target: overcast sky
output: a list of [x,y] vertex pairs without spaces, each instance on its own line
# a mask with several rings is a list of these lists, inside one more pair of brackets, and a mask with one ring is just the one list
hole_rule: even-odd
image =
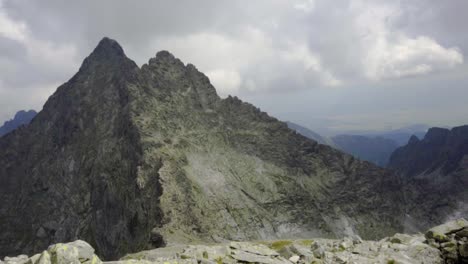
[[468,30],[468,0],[413,0],[409,1],[359,0],[222,0],[148,1],[86,0],[74,1],[52,0],[0,0],[0,124],[21,109],[39,109],[60,84],[68,80],[102,37],[107,36],[116,40],[122,45],[128,56],[141,65],[160,50],[168,50],[186,63],[192,63],[208,75],[221,96],[236,95],[283,120],[290,120],[322,132],[371,129],[386,129],[421,123],[439,126],[454,126],[468,123]]

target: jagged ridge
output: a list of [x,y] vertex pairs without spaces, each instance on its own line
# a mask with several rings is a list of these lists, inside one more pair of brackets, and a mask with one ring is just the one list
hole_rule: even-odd
[[220,99],[207,77],[190,64],[186,65],[165,50],[140,68],[126,56],[116,41],[104,38],[84,62],[76,75],[57,90],[31,124],[0,139],[0,197],[3,201],[0,214],[0,255],[41,250],[53,243],[81,238],[90,242],[105,259],[113,259],[126,253],[169,243],[200,241],[247,240],[285,237],[361,235],[366,238],[377,238],[403,229],[404,203],[400,179],[392,173],[310,140],[288,129],[285,124],[235,97]]

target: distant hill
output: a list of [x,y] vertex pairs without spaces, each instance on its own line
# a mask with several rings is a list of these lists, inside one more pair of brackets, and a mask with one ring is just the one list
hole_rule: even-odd
[[29,124],[32,119],[36,116],[37,112],[33,110],[26,111],[22,110],[16,113],[13,119],[10,120],[5,122],[3,126],[0,127],[0,137],[10,132],[18,127],[22,125]]
[[407,126],[397,129],[390,130],[384,131],[359,131],[361,132],[356,131],[351,133],[345,133],[348,134],[361,135],[373,137],[381,137],[393,140],[399,145],[397,146],[402,146],[407,144],[409,139],[414,135],[421,139],[423,138],[427,131],[430,127],[426,125],[422,124],[416,124],[414,125]]
[[304,136],[314,140],[321,144],[325,144],[350,154],[362,160],[368,161],[380,166],[385,167],[391,154],[399,145],[392,139],[379,136],[348,135],[338,135],[331,138],[329,137],[322,136],[310,129],[291,122],[286,122],[290,128],[303,135]]
[[313,131],[308,128],[301,126],[292,122],[286,121],[286,123],[288,126],[290,128],[294,130],[300,134],[308,138],[316,141],[321,144],[332,145],[333,145],[330,139],[322,136],[317,133]]
[[387,165],[389,158],[392,153],[398,146],[394,140],[378,136],[377,137],[373,137],[357,135],[339,135],[332,138],[332,140],[337,148],[342,150],[354,156],[359,158],[373,163],[382,167],[384,167]]

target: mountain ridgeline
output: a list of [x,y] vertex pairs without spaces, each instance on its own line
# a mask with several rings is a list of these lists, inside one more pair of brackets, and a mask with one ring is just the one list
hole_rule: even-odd
[[401,179],[393,173],[311,140],[289,129],[286,124],[235,97],[221,99],[207,77],[190,64],[186,65],[167,51],[162,51],[140,68],[126,56],[117,42],[105,37],[84,61],[78,72],[52,95],[30,125],[18,128],[0,139],[0,255],[39,252],[50,244],[81,239],[90,242],[105,259],[114,259],[126,253],[176,243],[269,239],[289,237],[336,237],[360,235],[364,238],[379,238],[403,230],[406,216],[406,202]]
[[35,116],[37,114],[36,111],[32,110],[27,111],[21,110],[16,113],[13,119],[6,121],[3,126],[0,127],[0,137],[12,131],[22,125],[25,125],[30,123],[30,122]]
[[405,193],[408,199],[413,201],[408,209],[414,217],[419,218],[419,228],[430,226],[431,219],[425,219],[421,217],[429,211],[433,212],[432,219],[444,219],[447,215],[453,218],[461,216],[468,217],[468,125],[452,128],[451,130],[443,128],[430,128],[424,138],[420,140],[415,136],[412,137],[407,145],[399,148],[391,155],[389,167],[395,170],[402,175],[405,183]]
[[362,160],[368,161],[385,168],[389,160],[390,156],[397,147],[398,149],[398,143],[391,139],[376,135],[369,136],[359,135],[339,135],[331,137],[322,136],[311,130],[291,122],[287,122],[289,128],[308,138],[316,141],[321,144],[325,144],[337,149],[341,150]]

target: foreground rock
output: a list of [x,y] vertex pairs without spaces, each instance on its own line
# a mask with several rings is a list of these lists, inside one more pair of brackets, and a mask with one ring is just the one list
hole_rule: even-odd
[[94,249],[87,243],[80,240],[72,242],[63,244],[61,243],[50,246],[48,249],[39,254],[34,255],[30,257],[25,255],[21,255],[16,257],[5,257],[3,262],[6,264],[65,264],[101,264],[102,262],[99,257],[94,254]]
[[[130,254],[117,261],[103,262],[111,264],[144,263],[191,263],[195,264],[248,263],[276,264],[329,263],[379,263],[388,264],[392,263],[409,264],[415,263],[434,264],[450,263],[448,264],[468,263],[467,253],[468,222],[462,218],[430,229],[425,235],[420,234],[416,235],[399,234],[376,241],[363,241],[357,237],[338,240],[329,239],[297,240],[283,240],[260,242],[229,242],[213,245],[177,245]],[[94,253],[94,249],[85,242],[79,240],[71,243],[51,245],[48,250],[31,257],[24,255],[4,259],[5,264],[59,264],[72,263],[101,264],[100,260]]]
[[468,222],[464,219],[458,219],[430,229],[425,235],[428,243],[435,247],[439,249],[446,263],[468,263]]

